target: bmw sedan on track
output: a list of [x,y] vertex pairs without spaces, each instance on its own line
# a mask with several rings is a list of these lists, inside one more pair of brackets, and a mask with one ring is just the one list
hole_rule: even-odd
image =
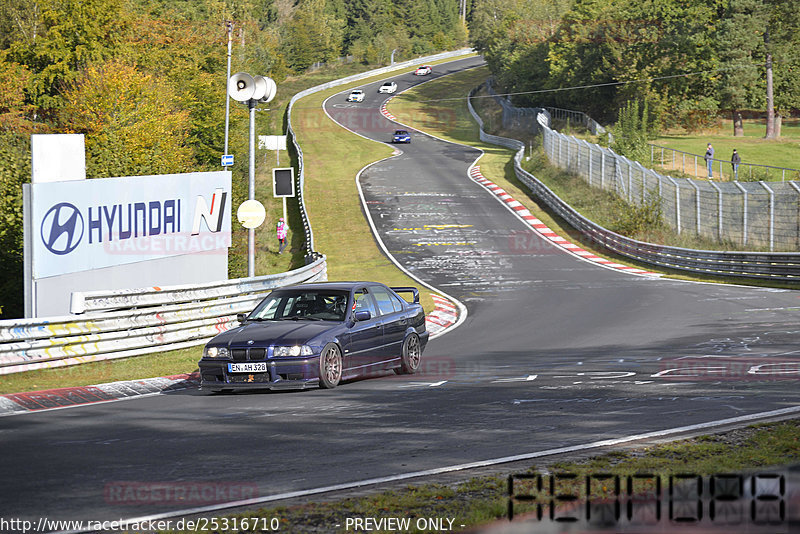
[[358,90],[353,90],[349,95],[347,100],[349,101],[347,102],[361,102],[364,100],[365,94],[363,90],[357,89]]
[[[274,290],[248,315],[239,314],[240,326],[218,335],[206,344],[200,362],[201,388],[216,391],[264,388],[268,389],[313,387],[334,388],[343,380],[374,375],[393,370],[398,374],[412,374],[418,370],[429,335],[426,330],[424,310],[419,303],[418,289],[411,287],[390,287],[374,282],[330,282],[297,285]],[[397,293],[411,293],[413,303],[401,298]]]
[[392,81],[390,82],[386,82],[382,84],[379,88],[378,93],[385,93],[392,94],[396,92],[397,86],[396,82]]

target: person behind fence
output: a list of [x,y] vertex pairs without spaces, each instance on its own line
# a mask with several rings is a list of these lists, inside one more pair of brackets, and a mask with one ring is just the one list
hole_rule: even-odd
[[738,168],[741,163],[741,158],[736,149],[734,149],[731,158],[731,162],[734,178],[734,180],[738,180]]
[[704,158],[706,162],[708,173],[708,177],[710,180],[713,176],[712,167],[713,167],[714,149],[711,143],[708,143],[706,152]]
[[280,217],[276,227],[276,235],[279,242],[279,254],[281,254],[286,246],[286,242],[288,231],[288,227],[285,222],[283,217]]

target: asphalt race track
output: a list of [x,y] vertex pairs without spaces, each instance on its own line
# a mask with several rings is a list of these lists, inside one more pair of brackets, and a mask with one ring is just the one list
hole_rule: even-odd
[[[680,282],[621,273],[583,261],[550,245],[493,195],[469,178],[467,170],[481,153],[412,131],[412,143],[398,147],[404,153],[366,168],[360,180],[366,206],[386,248],[413,275],[462,301],[470,313],[459,328],[431,342],[423,355],[423,373],[410,377],[386,376],[344,384],[333,390],[218,395],[192,390],[104,404],[0,418],[0,495],[4,517],[96,520],[138,517],[201,506],[205,502],[175,497],[176,488],[220,483],[229,490],[228,500],[268,496],[614,439],[796,407],[798,400],[800,292]],[[346,103],[347,91],[325,101],[327,113],[347,127],[377,141],[388,142],[395,127],[377,112],[388,96],[376,93],[380,82],[362,86],[367,95],[363,103]],[[480,63],[475,57],[437,66],[431,76],[396,75],[399,89]]]

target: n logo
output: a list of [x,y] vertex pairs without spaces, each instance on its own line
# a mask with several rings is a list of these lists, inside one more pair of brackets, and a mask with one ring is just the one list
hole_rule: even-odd
[[200,231],[201,220],[205,220],[207,226],[211,232],[219,232],[222,228],[224,212],[227,196],[227,192],[224,192],[222,188],[217,188],[213,194],[210,209],[205,197],[199,195],[197,199],[191,235],[198,235]]

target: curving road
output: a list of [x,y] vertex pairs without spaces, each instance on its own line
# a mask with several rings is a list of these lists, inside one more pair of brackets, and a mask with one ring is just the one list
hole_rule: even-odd
[[[256,495],[262,497],[570,446],[798,407],[800,292],[688,283],[635,276],[595,266],[553,247],[485,189],[469,179],[467,171],[480,152],[413,132],[413,141],[398,156],[368,167],[360,178],[366,207],[385,246],[409,272],[461,300],[470,311],[463,326],[431,342],[424,355],[424,373],[411,377],[390,376],[348,383],[334,390],[213,396],[194,390],[100,405],[0,418],[0,492],[4,518],[119,519],[190,508],[203,502],[154,497],[153,487],[195,487],[222,482],[229,490],[229,500]],[[395,127],[377,113],[386,96],[377,94],[378,83],[364,86],[368,98],[358,105],[345,103],[346,92],[328,99],[325,110],[337,121],[363,135],[386,143]],[[480,63],[475,57],[437,66],[429,77],[395,76],[401,91],[417,83]]]

